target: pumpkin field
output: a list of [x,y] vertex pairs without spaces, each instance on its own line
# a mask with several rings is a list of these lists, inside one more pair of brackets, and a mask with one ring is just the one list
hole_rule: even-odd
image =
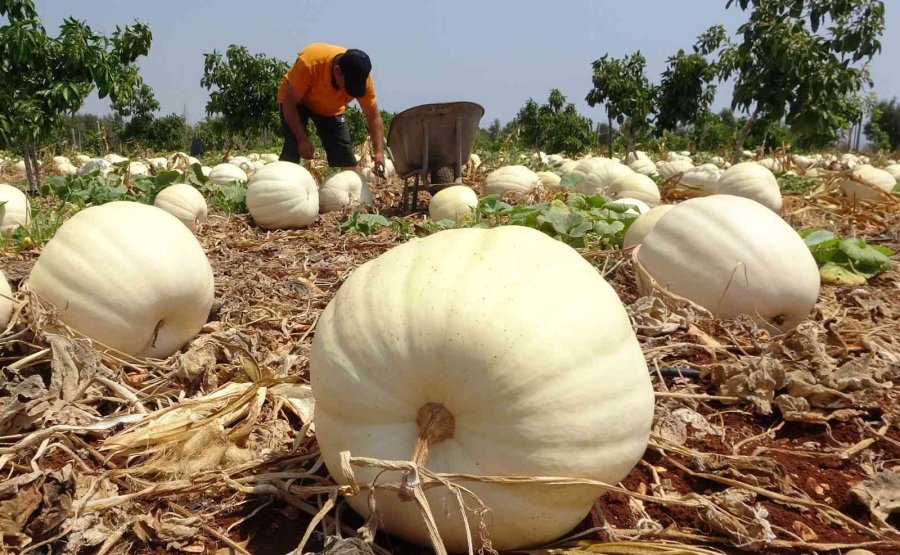
[[[5,553],[393,553],[462,552],[597,553],[785,553],[896,553],[900,447],[896,382],[900,376],[900,216],[895,162],[852,155],[746,157],[734,166],[706,153],[635,153],[619,160],[593,154],[579,158],[515,151],[475,155],[466,166],[461,194],[420,195],[425,209],[399,214],[402,180],[374,176],[365,145],[359,174],[330,176],[321,163],[301,166],[256,153],[204,161],[179,153],[156,159],[48,159],[46,166],[88,168],[50,177],[35,198],[4,188],[4,296],[0,401],[2,485],[0,522]],[[3,166],[3,182],[25,182],[14,162]],[[442,441],[472,451],[462,456],[442,451]],[[469,461],[481,458],[486,471],[474,472]],[[278,194],[281,205],[259,203]]]

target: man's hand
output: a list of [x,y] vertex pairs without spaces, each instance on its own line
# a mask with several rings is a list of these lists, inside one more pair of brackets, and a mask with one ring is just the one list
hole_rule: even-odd
[[385,178],[385,163],[384,154],[381,152],[376,152],[373,157],[375,174],[382,178]]
[[313,160],[315,153],[315,149],[312,143],[307,139],[303,138],[303,139],[298,140],[298,152],[302,159]]

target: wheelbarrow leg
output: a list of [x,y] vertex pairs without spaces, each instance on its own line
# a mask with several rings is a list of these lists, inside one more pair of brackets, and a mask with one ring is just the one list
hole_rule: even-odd
[[457,152],[456,162],[454,170],[454,182],[458,183],[462,183],[461,175],[462,177],[462,128],[461,130],[462,123],[461,118],[456,118],[456,130]]
[[405,213],[407,207],[409,192],[410,184],[408,179],[404,179],[402,196],[400,208],[401,213]]

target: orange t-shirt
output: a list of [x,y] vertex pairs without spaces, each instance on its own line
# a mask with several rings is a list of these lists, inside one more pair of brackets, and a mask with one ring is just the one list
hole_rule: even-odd
[[[314,113],[325,116],[339,115],[343,113],[347,104],[355,99],[345,91],[336,89],[332,81],[332,71],[334,58],[348,49],[324,43],[315,43],[307,46],[299,52],[297,59],[282,80],[277,93],[277,102],[283,103],[288,81],[302,96],[301,104]],[[376,98],[371,73],[366,82],[366,94],[357,99],[361,106],[375,106]]]

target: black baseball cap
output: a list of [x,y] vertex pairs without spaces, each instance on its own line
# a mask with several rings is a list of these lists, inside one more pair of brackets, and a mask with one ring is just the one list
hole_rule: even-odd
[[367,54],[361,50],[357,49],[349,49],[341,55],[338,61],[338,65],[344,75],[345,83],[345,89],[352,97],[357,98],[364,96],[366,92],[366,83],[372,66],[369,58]]

